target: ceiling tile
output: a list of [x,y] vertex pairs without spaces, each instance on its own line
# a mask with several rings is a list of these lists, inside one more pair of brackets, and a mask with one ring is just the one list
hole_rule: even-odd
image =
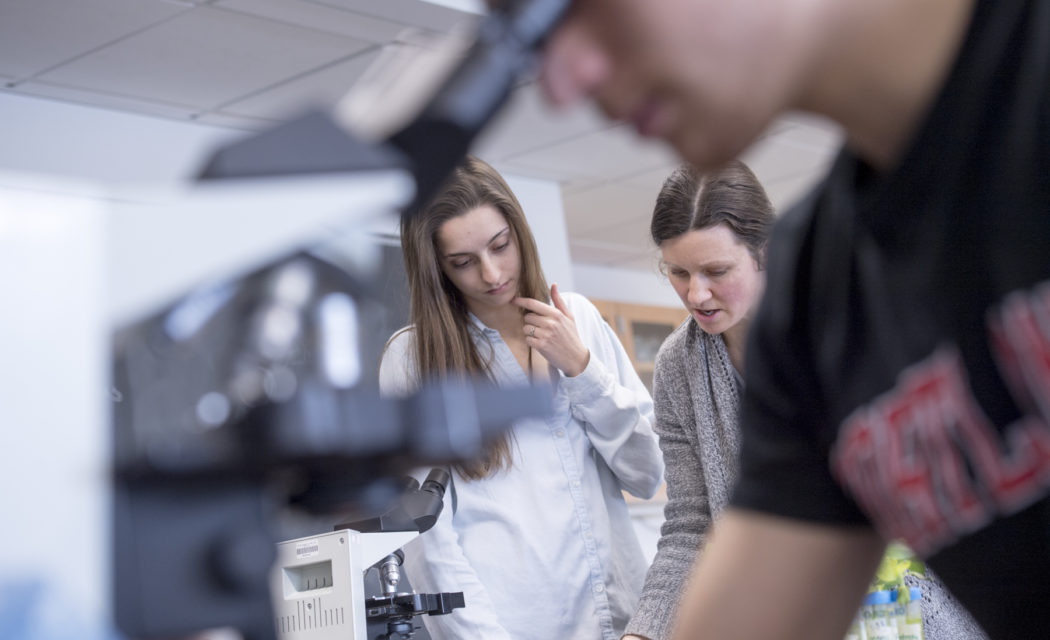
[[175,3],[137,0],[3,0],[0,4],[0,73],[18,78],[31,77],[54,66],[142,29],[189,10],[189,6]]
[[517,165],[513,162],[497,161],[472,149],[471,153],[490,163],[501,173],[552,181],[559,183],[563,191],[574,191],[593,187],[601,182],[595,179],[567,176],[563,173],[553,169]]
[[191,120],[196,110],[188,105],[171,104],[162,102],[141,100],[125,96],[113,95],[92,90],[67,87],[40,82],[32,81],[18,85],[17,89],[20,94],[53,99],[115,110],[182,120]]
[[477,22],[478,16],[468,13],[432,3],[418,0],[313,0],[318,4],[348,10],[364,15],[396,22],[411,26],[423,27],[443,32],[459,27],[464,27]]
[[592,188],[569,194],[563,193],[567,226],[571,233],[582,233],[587,234],[591,231],[643,218],[647,224],[652,212],[658,190],[643,190],[616,183],[607,183]]
[[281,119],[257,117],[226,113],[221,111],[216,112],[210,112],[195,117],[195,121],[205,124],[216,126],[228,127],[248,131],[259,131],[271,128],[284,121]]
[[821,150],[800,148],[778,135],[766,138],[746,151],[741,158],[754,172],[760,181],[768,188],[780,181],[788,181],[811,173],[814,168],[825,166],[835,150],[831,149]]
[[140,33],[44,74],[41,79],[58,84],[91,88],[108,93],[175,103],[187,103],[208,109],[349,56],[371,45],[355,39],[333,35],[243,14],[206,7],[198,7],[156,27]]
[[303,0],[218,0],[213,6],[255,15],[277,21],[349,37],[366,42],[378,44],[393,40],[407,28],[403,22],[384,19]]
[[488,128],[482,133],[476,144],[477,154],[499,161],[512,159],[516,156],[539,148],[577,138],[586,134],[607,129],[612,126],[591,107],[584,106],[563,110],[556,110],[549,106],[542,97],[536,84],[531,82],[516,88],[509,101]]
[[766,186],[766,190],[778,214],[784,212],[810,191],[815,184],[826,174],[828,166],[818,168],[814,167],[809,172],[787,180],[782,180]]
[[574,236],[586,241],[614,246],[620,246],[627,250],[632,250],[636,253],[648,251],[652,246],[649,237],[649,231],[650,215],[644,215],[600,228],[592,229],[586,233],[574,232]]
[[507,159],[518,165],[528,167],[544,167],[561,172],[568,176],[613,180],[629,175],[634,175],[673,163],[675,157],[672,150],[662,143],[640,139],[637,135],[624,126],[618,126],[597,132],[593,132],[564,142],[552,144],[537,150],[513,156]]
[[243,115],[259,118],[283,119],[310,107],[330,107],[341,98],[361,75],[377,59],[379,48],[374,48],[360,53],[349,59],[323,68],[307,75],[298,77],[243,99],[233,101],[223,106],[221,111],[225,113]]
[[672,162],[662,166],[630,176],[626,176],[618,181],[621,184],[651,193],[654,201],[656,196],[666,180],[671,174],[682,162],[676,158]]

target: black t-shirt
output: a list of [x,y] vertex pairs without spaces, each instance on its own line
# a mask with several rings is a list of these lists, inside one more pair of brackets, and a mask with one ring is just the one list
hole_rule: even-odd
[[778,223],[769,251],[767,293],[752,329],[748,352],[740,481],[733,499],[734,506],[831,524],[873,524],[885,537],[903,539],[922,555],[992,636],[1009,640],[1050,636],[1050,385],[1050,1],[978,1],[966,38],[943,88],[897,169],[878,175],[847,150],[840,155],[827,181]]

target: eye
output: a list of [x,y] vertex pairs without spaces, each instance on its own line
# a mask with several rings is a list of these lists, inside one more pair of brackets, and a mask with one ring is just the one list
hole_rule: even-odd
[[456,269],[461,269],[466,267],[471,264],[471,258],[467,258],[463,259],[455,260],[451,261],[451,266]]
[[688,278],[688,272],[682,269],[670,269],[668,273],[672,277],[678,279]]
[[493,247],[493,251],[499,253],[497,252],[502,252],[504,250],[508,247],[510,243],[508,239],[501,244],[497,246]]

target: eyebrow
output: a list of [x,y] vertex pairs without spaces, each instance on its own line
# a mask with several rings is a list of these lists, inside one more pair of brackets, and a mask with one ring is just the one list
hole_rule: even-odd
[[[485,246],[487,246],[491,244],[498,238],[502,235],[509,233],[509,224],[500,231],[490,238],[487,242]],[[449,253],[444,255],[445,259],[460,256],[470,255],[470,252],[459,252],[455,253]]]

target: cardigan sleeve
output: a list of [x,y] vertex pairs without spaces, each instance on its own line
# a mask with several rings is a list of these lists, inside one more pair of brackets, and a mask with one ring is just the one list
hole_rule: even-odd
[[693,405],[687,378],[698,373],[688,368],[681,345],[668,342],[658,355],[654,376],[656,430],[664,459],[668,500],[664,508],[665,519],[654,560],[648,571],[638,608],[626,627],[625,632],[653,640],[667,640],[671,635],[677,605],[712,520],[712,514],[702,462],[688,431],[696,432],[696,423],[691,410]]

